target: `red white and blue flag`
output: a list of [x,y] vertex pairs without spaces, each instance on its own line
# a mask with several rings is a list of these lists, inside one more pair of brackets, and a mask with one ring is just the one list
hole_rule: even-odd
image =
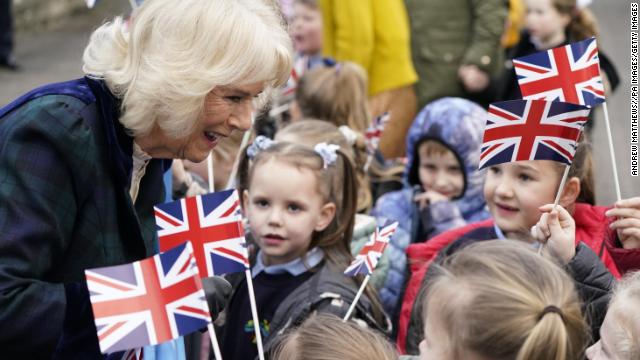
[[390,112],[386,112],[373,119],[372,123],[365,131],[365,140],[367,151],[369,154],[373,155],[377,149],[386,124],[390,118]]
[[359,274],[370,275],[374,270],[378,262],[390,240],[392,235],[394,234],[398,226],[398,222],[393,222],[387,221],[382,227],[378,227],[374,233],[360,251],[359,253],[343,273],[349,276],[355,276]]
[[130,264],[85,270],[85,274],[94,316],[100,348],[103,353],[110,353],[164,342],[206,327],[211,321],[210,315],[190,243],[186,243],[167,252]]
[[528,160],[551,160],[570,165],[576,150],[578,141],[583,127],[588,118],[590,108],[574,104],[541,100],[513,100],[491,104],[488,111],[488,119],[485,127],[479,165],[480,169],[501,163]]
[[540,99],[554,101],[559,101],[583,105],[590,107],[605,101],[605,94],[602,79],[600,73],[597,43],[595,38],[591,38],[582,41],[544,51],[514,59],[513,63],[523,99]]
[[155,216],[161,251],[165,251],[189,240],[193,245],[195,258],[202,277],[245,271],[249,266],[248,256],[244,234],[238,194],[236,190],[226,190],[218,192],[192,197],[169,203],[162,204],[155,206]]

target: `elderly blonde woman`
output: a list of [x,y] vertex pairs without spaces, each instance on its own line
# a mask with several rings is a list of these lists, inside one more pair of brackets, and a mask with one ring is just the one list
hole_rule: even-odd
[[244,131],[249,128],[254,99],[272,87],[281,85],[288,78],[291,62],[290,40],[275,9],[262,0],[147,0],[137,11],[128,27],[118,18],[94,31],[84,54],[84,78],[42,87],[28,93],[0,110],[0,349],[5,358],[96,358],[100,356],[83,274],[84,269],[127,263],[152,255],[156,244],[153,205],[162,201],[162,174],[174,158],[202,161],[216,145],[236,130]]

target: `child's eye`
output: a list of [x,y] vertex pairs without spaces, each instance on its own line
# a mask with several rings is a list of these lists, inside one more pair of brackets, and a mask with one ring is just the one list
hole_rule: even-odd
[[288,206],[288,210],[292,212],[298,212],[302,209],[299,205],[295,204],[289,204]]
[[499,174],[501,173],[501,169],[499,167],[495,166],[491,166],[489,169],[490,172],[494,174]]
[[254,201],[254,203],[257,207],[262,208],[267,207],[269,204],[267,200],[262,199],[258,199]]
[[452,167],[448,167],[448,171],[451,173],[457,173],[461,172],[461,168],[458,166],[450,166]]
[[532,180],[533,178],[526,174],[520,174],[519,177],[519,179],[526,182]]
[[432,164],[421,164],[423,165],[421,166],[427,170],[431,171],[435,171],[436,170],[436,166]]

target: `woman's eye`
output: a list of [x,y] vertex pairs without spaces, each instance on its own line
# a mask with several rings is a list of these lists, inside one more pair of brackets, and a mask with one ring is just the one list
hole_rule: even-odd
[[240,103],[243,99],[242,97],[238,96],[228,96],[227,99],[235,103]]

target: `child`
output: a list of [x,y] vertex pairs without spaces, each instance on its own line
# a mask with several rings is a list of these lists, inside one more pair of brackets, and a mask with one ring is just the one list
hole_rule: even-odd
[[622,281],[617,284],[614,293],[610,302],[608,311],[600,330],[600,340],[585,351],[588,360],[625,360],[640,359],[640,317],[637,309],[640,308],[640,272],[636,272],[626,274]]
[[328,315],[315,315],[310,317],[299,327],[286,335],[273,358],[275,360],[324,360],[329,359],[352,360],[397,360],[397,355],[389,342],[379,334],[368,329],[364,328],[353,322],[343,322],[339,317]]
[[[319,67],[309,71],[301,79],[295,92],[295,100],[291,107],[291,114],[293,122],[302,118],[311,118],[330,122],[338,127],[347,126],[362,138],[371,121],[371,117],[368,110],[367,95],[367,80],[365,71],[356,63],[344,62],[331,67]],[[356,163],[360,193],[358,197],[358,212],[365,212],[371,207],[372,197],[370,187],[364,185],[369,183],[369,175],[364,171],[367,155],[363,142],[356,150]]]
[[[518,44],[508,51],[508,58],[512,59],[528,55],[592,37],[598,34],[595,17],[588,8],[578,8],[575,0],[526,0],[526,30],[521,34],[521,38]],[[509,60],[497,87],[496,100],[509,100],[522,98],[513,66]],[[599,59],[606,90],[611,91],[615,90],[619,82],[619,78],[613,63],[599,50]],[[591,126],[592,122],[588,122],[586,126]]]
[[471,245],[457,252],[446,261],[430,281],[430,288],[424,304],[424,339],[420,344],[421,359],[452,359],[577,360],[581,359],[588,337],[588,329],[581,312],[581,304],[571,279],[560,267],[519,243],[494,240]]
[[317,0],[295,0],[293,6],[293,17],[290,26],[290,33],[293,40],[294,48],[300,57],[306,57],[309,59],[314,59],[321,58],[322,44],[322,17]]
[[[325,121],[315,120],[302,120],[293,123],[287,126],[276,134],[275,140],[309,145],[313,146],[319,143],[324,142],[338,145],[351,159],[356,158],[355,164],[364,165],[365,159],[358,155],[358,143],[363,141],[355,133],[347,128],[338,129],[335,125]],[[376,219],[371,216],[360,214],[356,214],[356,220],[351,248],[352,254],[356,255],[369,239],[369,236],[376,230]],[[390,264],[387,251],[385,251],[379,261],[375,271],[371,276],[370,283],[378,290],[383,286],[387,276]],[[359,200],[363,196],[368,184],[357,183]],[[337,216],[340,217],[340,209],[337,209]]]
[[391,266],[385,285],[379,292],[386,311],[390,314],[396,315],[398,302],[406,277],[406,260],[405,249],[412,243],[423,242],[444,231],[489,217],[482,194],[482,183],[483,173],[477,170],[486,112],[477,105],[467,100],[458,98],[444,98],[430,103],[418,114],[409,131],[407,138],[408,165],[406,171],[408,183],[403,190],[386,194],[378,200],[371,214],[380,220],[389,219],[399,222],[399,228],[392,239],[388,250]]
[[[417,351],[417,332],[422,330],[411,316],[411,312],[419,310],[419,303],[414,309],[414,300],[423,287],[423,280],[430,264],[444,248],[460,239],[473,241],[500,238],[526,238],[532,228],[540,218],[542,205],[554,202],[555,197],[565,165],[546,160],[535,160],[500,164],[488,168],[484,186],[484,195],[492,216],[491,220],[477,223],[441,234],[425,244],[414,244],[407,249],[407,254],[412,267],[412,274],[403,301],[400,319],[398,342],[401,349],[408,345],[407,351]],[[561,193],[560,206],[567,209],[575,221],[576,227],[574,238],[577,245],[581,242],[587,245],[585,251],[591,254],[595,263],[599,259],[615,277],[619,277],[620,273],[611,255],[624,257],[637,250],[629,250],[614,254],[605,247],[605,239],[610,236],[615,238],[615,234],[608,227],[608,219],[605,214],[606,208],[592,205],[594,198],[590,148],[584,139],[579,145],[570,168],[567,181]],[[593,320],[593,330],[596,337],[599,324],[602,316]],[[605,290],[605,294],[584,294],[589,298],[599,298],[607,294]],[[454,243],[445,253],[452,253],[457,249]],[[587,270],[597,264],[590,264],[585,260]]]
[[[353,231],[356,199],[354,168],[350,160],[342,151],[326,144],[320,144],[313,148],[290,143],[270,144],[266,141],[256,141],[243,156],[239,169],[240,184],[246,187],[242,199],[251,234],[259,249],[253,262],[252,273],[260,324],[265,338],[264,349],[268,353],[284,331],[301,323],[314,312],[325,312],[344,317],[360,284],[342,273],[352,259],[349,247]],[[231,296],[221,342],[223,357],[229,359],[251,359],[257,355],[253,337],[253,324],[249,305],[248,290],[244,276],[230,280],[234,286],[234,292]],[[385,323],[385,317],[374,296],[368,291],[358,303],[355,318],[380,329]],[[253,159],[249,170],[249,157]],[[335,215],[340,207],[340,216]]]

